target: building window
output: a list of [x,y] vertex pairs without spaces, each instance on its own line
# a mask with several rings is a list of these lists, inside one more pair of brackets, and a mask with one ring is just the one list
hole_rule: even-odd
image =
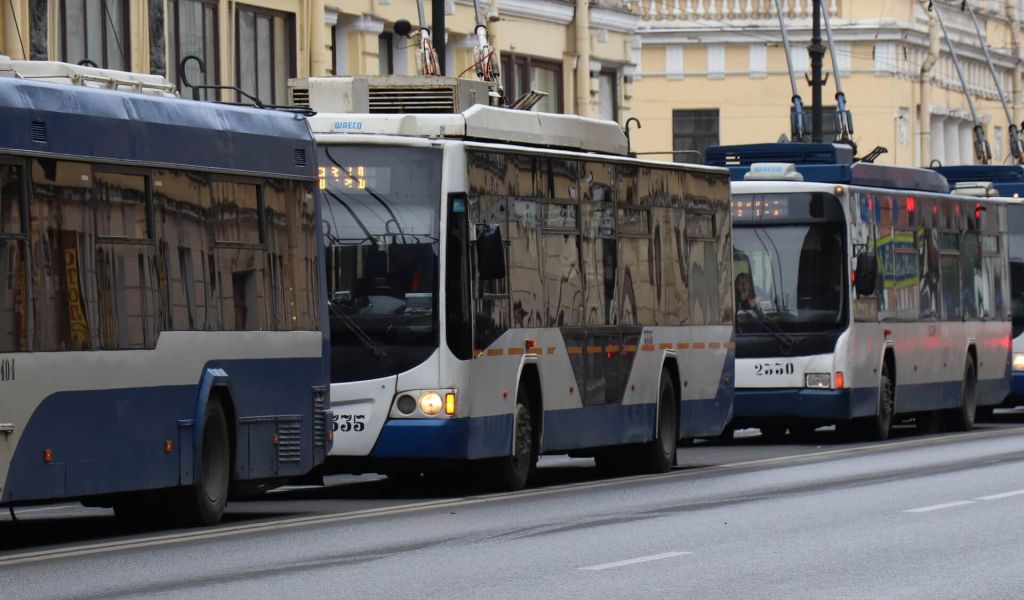
[[502,57],[505,88],[505,93],[510,102],[532,90],[549,94],[532,109],[539,112],[563,112],[562,68],[561,64],[531,57],[504,53]]
[[295,75],[295,28],[294,15],[250,6],[238,5],[236,28],[237,32],[237,78],[239,89],[258,98],[262,102],[272,104],[284,104],[287,100],[287,80]]
[[[703,110],[673,110],[673,139],[674,161],[679,162],[702,162],[708,148],[719,144],[719,111],[715,109]],[[694,152],[700,153],[699,158]]]
[[[838,132],[835,121],[836,106],[822,106],[822,133],[821,140],[825,143],[830,143],[837,139]],[[813,136],[813,125],[812,121],[813,115],[813,106],[805,107],[807,132],[808,136]]]
[[[185,70],[188,82],[196,84],[211,85],[218,83],[217,0],[168,0],[168,55],[169,59],[168,72],[169,79],[177,85],[183,97],[192,98],[191,88],[184,85],[181,75],[181,61],[190,56],[198,57],[204,62],[205,73],[201,72],[197,63],[190,61]],[[219,97],[214,90],[200,90],[200,99],[214,100]]]
[[61,61],[76,63],[87,60],[100,67],[119,70],[129,70],[128,8],[126,0],[62,0],[60,6],[60,37]]
[[599,74],[599,118],[612,121],[618,121],[618,78],[616,70],[602,70]]

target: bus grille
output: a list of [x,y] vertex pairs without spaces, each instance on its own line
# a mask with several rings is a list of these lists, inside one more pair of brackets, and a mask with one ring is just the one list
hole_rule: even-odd
[[293,420],[279,420],[277,430],[278,436],[277,457],[278,463],[297,463],[301,461],[302,449],[302,423],[300,417]]
[[445,113],[449,114],[458,112],[456,105],[456,91],[454,86],[407,86],[401,87],[395,86],[383,87],[371,86],[368,93],[369,113]]
[[315,455],[319,456],[321,452],[326,451],[328,421],[329,417],[328,408],[329,403],[326,389],[322,388],[314,388],[313,399],[313,439]]

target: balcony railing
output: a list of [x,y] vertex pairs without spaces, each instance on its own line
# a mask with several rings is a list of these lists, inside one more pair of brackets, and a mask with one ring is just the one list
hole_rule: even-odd
[[[625,7],[633,13],[642,16],[645,20],[660,21],[757,20],[777,19],[774,0],[623,0]],[[782,0],[782,12],[790,19],[810,18],[815,0]],[[839,14],[840,5],[839,0],[827,0],[826,5],[830,15],[835,16]]]

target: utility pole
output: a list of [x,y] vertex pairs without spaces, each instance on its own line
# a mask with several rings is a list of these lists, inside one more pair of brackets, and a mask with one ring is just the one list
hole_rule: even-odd
[[825,49],[822,43],[821,30],[821,3],[816,1],[813,5],[813,23],[811,44],[808,48],[811,67],[812,106],[811,124],[812,128],[812,141],[818,143],[823,142],[823,112],[822,108],[823,66],[823,60]]
[[446,45],[445,0],[432,0],[432,43],[437,55],[438,74],[442,76],[446,74]]

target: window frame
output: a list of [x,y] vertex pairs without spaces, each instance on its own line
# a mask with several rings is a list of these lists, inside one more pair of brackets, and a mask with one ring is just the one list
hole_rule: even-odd
[[[168,70],[173,69],[175,76],[174,84],[180,91],[182,86],[182,72],[181,63],[182,57],[180,7],[181,0],[167,0],[167,16],[164,23],[173,24],[173,31],[165,25],[166,34],[168,38],[173,34],[173,47],[175,56],[170,56],[171,52],[170,46],[166,49],[168,56]],[[221,39],[219,25],[220,17],[218,0],[187,0],[201,5],[204,10],[204,26],[205,24],[205,8],[214,8],[212,25],[213,37],[213,46],[214,65],[206,64],[206,57],[200,56],[206,66],[204,85],[220,85],[220,72],[221,54],[219,50]],[[201,97],[207,100],[220,100],[219,90],[200,90]],[[205,34],[202,41],[205,47]]]
[[[238,58],[242,55],[242,43],[240,33],[240,23],[243,13],[251,13],[256,21],[261,17],[269,17],[272,25],[275,18],[280,17],[285,20],[285,31],[291,38],[286,58],[289,72],[284,75],[284,81],[297,76],[297,41],[296,14],[242,3],[236,3],[234,13],[235,79],[236,84],[241,90],[241,63]],[[254,74],[255,82],[255,89],[250,92],[265,104],[282,104],[287,102],[287,98],[277,98],[274,83],[278,75],[275,71],[276,65],[272,60],[269,64],[272,98],[259,98],[260,81],[259,76],[259,66]],[[271,56],[276,56],[279,42],[276,38],[273,25],[270,27],[270,50]]]
[[[110,68],[108,54],[107,25],[112,25],[114,20],[105,18],[110,13],[105,10],[108,2],[120,2],[122,6],[122,17],[120,25],[122,34],[121,38],[117,38],[119,48],[122,52],[123,70],[132,71],[130,40],[131,36],[131,2],[127,0],[100,0],[101,6],[101,20],[104,25],[100,31],[102,51],[102,56],[97,63],[100,68]],[[82,1],[83,15],[87,12],[88,5],[86,0],[60,0],[58,8],[59,41],[60,59],[69,62],[68,51],[68,1]],[[83,19],[83,40],[87,48],[88,45],[88,19]],[[93,57],[83,56],[82,60],[91,60],[96,62]]]
[[[721,110],[717,108],[690,108],[686,109],[672,109],[672,156],[673,162],[694,162],[686,159],[687,156],[692,156],[692,151],[682,149],[680,142],[687,139],[693,140],[691,144],[699,154],[703,163],[708,148],[719,144],[721,139]],[[714,114],[715,131],[713,141],[710,134],[700,134],[696,133],[688,134],[680,131],[682,122],[687,118],[703,119],[700,113],[707,115]],[[711,143],[704,144],[702,150],[699,141],[706,139]]]
[[[564,75],[563,66],[560,62],[552,60],[529,55],[506,52],[501,55],[502,69],[504,75],[504,82],[507,95],[513,100],[529,91],[530,70],[535,66],[542,69],[546,69],[555,72],[557,85],[553,92],[547,92],[557,94],[556,103],[556,113],[565,113]],[[519,67],[519,77],[515,76]],[[510,85],[514,81],[515,87]]]

